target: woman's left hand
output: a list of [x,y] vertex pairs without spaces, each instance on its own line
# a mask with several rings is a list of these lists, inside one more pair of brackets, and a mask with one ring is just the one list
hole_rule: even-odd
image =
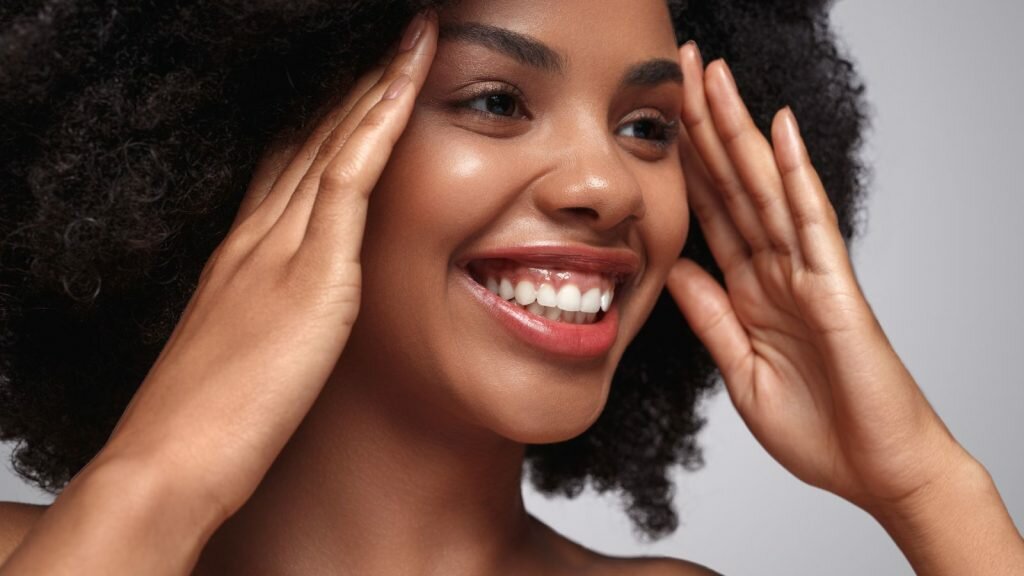
[[727,291],[694,261],[680,260],[671,273],[667,285],[694,331],[706,345],[721,370],[729,395],[750,430],[771,455],[801,480],[834,493],[868,510],[900,504],[957,468],[974,462],[952,437],[890,345],[858,285],[839,229],[836,214],[810,161],[791,111],[787,107],[775,116],[770,144],[751,119],[725,62],[715,61],[705,70],[694,44],[681,47],[684,82],[680,150],[688,191],[688,199],[724,277]]

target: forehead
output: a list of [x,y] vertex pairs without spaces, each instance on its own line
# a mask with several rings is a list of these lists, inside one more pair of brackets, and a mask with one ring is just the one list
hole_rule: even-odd
[[529,36],[546,44],[565,57],[568,66],[632,61],[651,57],[674,58],[676,47],[674,32],[665,0],[458,0],[440,13],[441,24],[464,22],[480,23],[503,28]]

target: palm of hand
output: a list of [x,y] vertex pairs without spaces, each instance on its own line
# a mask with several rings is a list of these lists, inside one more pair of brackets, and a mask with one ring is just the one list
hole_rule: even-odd
[[754,126],[723,62],[709,65],[707,82],[695,46],[681,49],[686,85],[682,115],[687,128],[681,139],[681,157],[687,182],[689,200],[725,278],[727,292],[694,262],[681,260],[669,278],[669,287],[694,330],[708,348],[722,372],[730,397],[753,434],[775,459],[802,480],[864,506],[902,499],[937,479],[957,447],[890,346],[856,282],[834,212],[802,144],[791,112],[784,110],[774,120],[771,145]]
[[846,413],[852,407],[842,396],[832,378],[842,376],[830,372],[828,355],[818,341],[833,331],[837,335],[847,333],[841,324],[847,324],[852,332],[856,320],[838,318],[836,312],[859,295],[846,292],[830,293],[827,280],[804,268],[796,268],[787,256],[772,252],[766,252],[754,256],[748,265],[731,270],[726,278],[728,293],[735,315],[749,336],[749,353],[730,371],[731,389],[738,390],[732,399],[756,437],[775,458],[798,477],[810,484],[841,493],[857,493],[865,490],[852,485],[862,474],[851,460],[858,454],[879,454],[870,438],[862,438],[847,428],[872,416]]

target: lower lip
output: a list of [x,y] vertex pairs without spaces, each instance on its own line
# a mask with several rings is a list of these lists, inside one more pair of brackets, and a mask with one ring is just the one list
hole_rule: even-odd
[[470,290],[485,307],[510,331],[526,343],[552,354],[565,357],[584,359],[603,356],[610,350],[615,341],[618,331],[618,312],[615,304],[605,313],[601,320],[592,324],[574,324],[552,321],[529,312],[517,305],[503,299],[475,281],[467,273],[463,278]]

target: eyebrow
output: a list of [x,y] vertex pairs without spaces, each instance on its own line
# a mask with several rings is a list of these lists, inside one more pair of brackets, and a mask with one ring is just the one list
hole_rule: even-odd
[[[442,40],[467,42],[480,45],[501,53],[524,65],[551,73],[564,74],[567,60],[560,53],[543,43],[529,36],[503,28],[479,23],[468,22],[442,25],[438,38]],[[631,65],[625,73],[620,83],[621,87],[651,87],[667,82],[682,84],[683,77],[678,63],[670,59],[656,58]]]
[[562,74],[565,68],[565,60],[559,53],[541,42],[528,36],[503,28],[477,23],[455,23],[442,26],[438,37],[443,40],[460,41],[478,44],[509,56],[524,65],[550,72]]
[[655,86],[667,82],[671,82],[682,85],[683,79],[679,63],[668,59],[653,59],[630,66],[621,83],[623,87],[642,86]]

